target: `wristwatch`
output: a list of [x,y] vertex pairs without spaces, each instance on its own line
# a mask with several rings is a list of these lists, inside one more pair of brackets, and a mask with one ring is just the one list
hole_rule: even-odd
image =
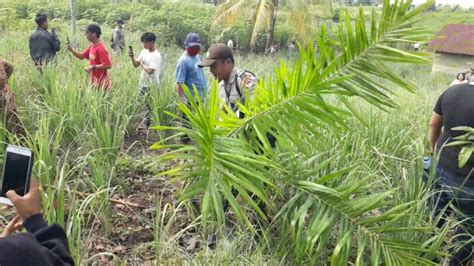
[[96,69],[96,65],[92,65],[92,71],[95,71]]

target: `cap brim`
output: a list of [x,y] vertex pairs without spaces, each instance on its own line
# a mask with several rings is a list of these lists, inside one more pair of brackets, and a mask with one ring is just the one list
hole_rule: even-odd
[[199,62],[198,67],[207,67],[211,66],[215,61],[216,63],[216,59],[209,59],[208,58],[204,59],[200,64]]
[[192,47],[197,46],[202,47],[202,44],[198,42],[189,42],[191,43],[187,43],[186,46],[188,47]]

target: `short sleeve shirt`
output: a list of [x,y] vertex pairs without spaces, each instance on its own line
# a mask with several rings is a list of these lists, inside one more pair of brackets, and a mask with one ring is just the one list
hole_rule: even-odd
[[205,97],[207,89],[207,84],[205,76],[203,69],[198,67],[198,65],[201,61],[201,57],[199,55],[195,56],[189,56],[187,52],[185,51],[178,61],[176,72],[176,77],[177,83],[181,84],[185,84],[190,90],[192,95],[194,96],[194,87],[195,85],[201,97]]
[[143,49],[138,57],[138,61],[142,63],[146,67],[154,69],[153,73],[149,74],[143,70],[141,74],[140,83],[140,87],[147,87],[158,86],[160,81],[160,75],[161,71],[162,59],[161,55],[158,50],[151,52],[147,49]]
[[442,116],[443,128],[442,133],[437,142],[437,148],[440,153],[440,165],[452,173],[462,177],[466,177],[474,166],[474,156],[471,156],[466,166],[462,168],[458,168],[458,158],[461,147],[457,146],[453,147],[447,147],[443,145],[452,141],[456,137],[466,133],[462,131],[456,131],[451,129],[458,126],[463,126],[474,127],[474,85],[466,84],[460,84],[448,88],[438,99],[434,108],[434,112]]
[[[111,66],[111,61],[108,50],[103,42],[96,44],[92,44],[82,53],[83,57],[89,60],[89,65],[98,65],[102,64],[104,65]],[[91,73],[91,81],[94,86],[104,87],[109,89],[111,84],[110,81],[107,70],[96,70]]]
[[255,87],[258,82],[258,77],[251,73],[247,71],[242,71],[235,67],[234,68],[227,83],[223,79],[219,83],[219,96],[233,111],[237,111],[238,107],[237,102],[245,103],[246,97],[246,93],[253,100]]
[[125,45],[125,36],[123,30],[118,28],[115,28],[113,32],[113,41],[115,45],[115,46],[120,47],[124,47]]

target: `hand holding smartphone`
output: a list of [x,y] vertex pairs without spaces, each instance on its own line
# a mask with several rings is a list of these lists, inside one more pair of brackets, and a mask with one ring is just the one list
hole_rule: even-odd
[[70,41],[68,37],[66,35],[66,44],[68,49],[71,50],[72,47]]
[[3,168],[3,172],[1,181],[0,198],[0,203],[7,204],[5,205],[13,206],[12,202],[6,197],[6,193],[11,190],[14,190],[18,195],[23,196],[29,191],[30,182],[33,163],[33,152],[29,149],[17,146],[12,145],[8,145],[6,150]]
[[134,56],[133,48],[131,45],[127,48],[129,48],[129,56],[132,57]]

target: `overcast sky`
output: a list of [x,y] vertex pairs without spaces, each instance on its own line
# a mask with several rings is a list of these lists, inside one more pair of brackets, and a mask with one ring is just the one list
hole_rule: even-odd
[[[436,4],[440,4],[459,5],[463,7],[474,7],[474,0],[436,0]],[[414,0],[413,3],[416,4],[420,4],[426,2],[426,0]]]

